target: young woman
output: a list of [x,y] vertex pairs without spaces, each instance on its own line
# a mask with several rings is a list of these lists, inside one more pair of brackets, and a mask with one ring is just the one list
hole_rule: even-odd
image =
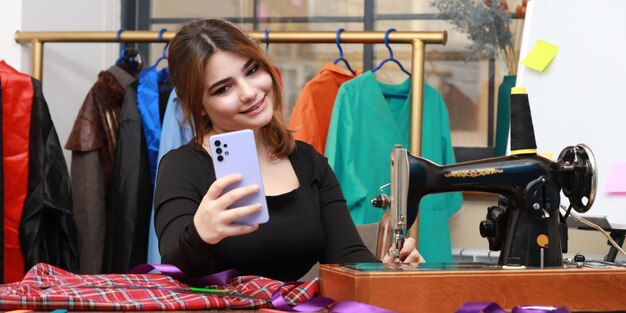
[[[191,22],[183,26],[170,43],[168,61],[173,81],[187,121],[192,125],[194,136],[190,143],[168,153],[161,159],[155,194],[155,223],[163,263],[174,264],[189,275],[199,276],[235,267],[241,274],[254,274],[285,281],[299,279],[317,262],[330,263],[380,262],[363,244],[352,221],[338,182],[327,161],[308,144],[294,140],[283,119],[283,98],[277,75],[265,54],[256,41],[233,24],[219,19],[205,19]],[[260,186],[245,186],[223,193],[225,188],[241,179],[237,174],[216,179],[208,144],[210,135],[250,128],[254,133],[270,217],[269,222],[253,226],[236,224],[232,221],[259,211],[261,206],[256,204],[227,209],[233,202],[257,192]],[[413,239],[408,239],[401,253],[406,262],[417,262],[421,260]],[[391,256],[382,261],[391,262]]]

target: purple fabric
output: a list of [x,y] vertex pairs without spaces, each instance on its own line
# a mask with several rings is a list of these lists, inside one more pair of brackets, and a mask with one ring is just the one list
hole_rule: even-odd
[[153,270],[157,270],[163,274],[170,276],[189,285],[196,286],[219,285],[225,285],[234,277],[238,276],[238,272],[236,270],[232,269],[197,278],[191,277],[188,276],[175,266],[170,264],[140,264],[129,271],[129,274],[142,274],[147,273]]

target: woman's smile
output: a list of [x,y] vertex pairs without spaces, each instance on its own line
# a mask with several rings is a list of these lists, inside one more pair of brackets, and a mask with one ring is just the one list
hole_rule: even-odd
[[267,95],[264,95],[263,98],[249,108],[241,112],[240,113],[240,114],[251,115],[255,115],[261,112],[265,109],[266,105],[266,101]]

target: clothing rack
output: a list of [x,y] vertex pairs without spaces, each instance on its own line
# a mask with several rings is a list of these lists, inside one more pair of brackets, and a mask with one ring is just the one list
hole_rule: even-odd
[[[121,32],[118,39],[118,33],[114,31],[44,32],[26,32],[16,31],[15,36],[16,43],[32,43],[32,76],[38,80],[42,80],[44,44],[48,42],[145,42],[169,42],[177,32],[169,31],[162,32],[156,31],[125,31]],[[388,43],[410,44],[412,48],[411,55],[411,78],[412,102],[411,115],[410,146],[411,153],[415,155],[421,155],[423,88],[425,44],[440,44],[445,45],[447,40],[447,31],[432,32],[395,31],[388,34]],[[251,36],[264,43],[336,43],[336,31],[288,32],[276,31],[278,32],[269,32],[266,37],[265,32],[248,32]],[[379,44],[385,42],[385,31],[345,31],[340,34],[340,42],[352,44]]]

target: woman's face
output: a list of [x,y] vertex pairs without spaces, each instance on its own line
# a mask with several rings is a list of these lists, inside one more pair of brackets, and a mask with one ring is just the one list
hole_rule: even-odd
[[219,133],[250,128],[255,131],[269,123],[273,115],[273,83],[270,74],[261,68],[258,63],[239,55],[225,51],[218,51],[209,59],[205,69],[205,75],[203,99],[204,111],[210,118],[214,132]]

